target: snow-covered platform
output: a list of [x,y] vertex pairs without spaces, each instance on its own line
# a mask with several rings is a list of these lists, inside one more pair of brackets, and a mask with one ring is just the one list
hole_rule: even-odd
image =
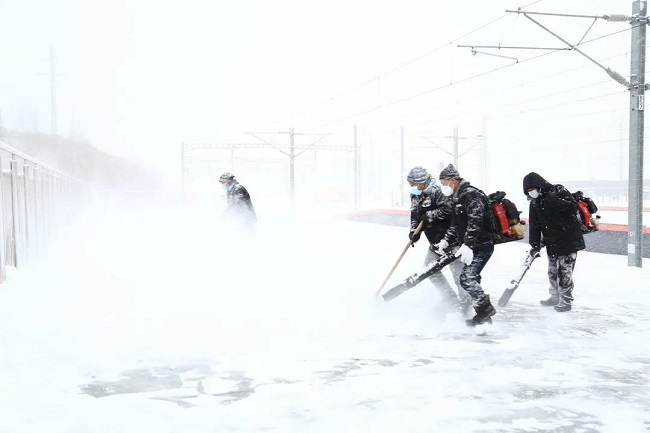
[[[484,336],[462,325],[459,317],[439,315],[437,297],[428,280],[387,304],[373,296],[408,240],[405,228],[330,219],[262,215],[255,234],[245,235],[219,231],[217,216],[170,211],[86,215],[82,222],[69,227],[39,265],[13,272],[0,288],[0,366],[2,421],[0,431],[17,432],[367,432],[646,432],[650,427],[650,353],[647,342],[650,331],[650,261],[644,259],[643,268],[629,268],[625,256],[581,252],[577,260],[574,310],[564,314],[539,306],[538,300],[547,296],[545,258],[536,261],[507,307],[499,310]],[[525,256],[525,243],[500,244],[484,272],[483,285],[496,300]],[[402,260],[389,284],[395,284],[419,268],[425,256],[425,243],[418,243]]]

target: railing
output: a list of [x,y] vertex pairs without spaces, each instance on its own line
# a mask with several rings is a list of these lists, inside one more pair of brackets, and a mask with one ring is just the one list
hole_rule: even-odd
[[0,179],[0,213],[2,217],[0,230],[0,283],[6,279],[6,266],[21,267],[33,259],[51,236],[58,225],[71,209],[72,200],[78,198],[82,188],[81,182],[50,166],[0,141],[0,165],[2,172]]

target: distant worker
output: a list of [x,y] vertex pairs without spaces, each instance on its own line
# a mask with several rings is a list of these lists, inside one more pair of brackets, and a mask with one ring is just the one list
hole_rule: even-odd
[[219,181],[223,188],[227,194],[227,207],[224,213],[224,218],[226,221],[240,225],[244,228],[250,224],[254,224],[257,220],[256,214],[249,194],[246,188],[237,181],[234,174],[226,172],[220,176]]

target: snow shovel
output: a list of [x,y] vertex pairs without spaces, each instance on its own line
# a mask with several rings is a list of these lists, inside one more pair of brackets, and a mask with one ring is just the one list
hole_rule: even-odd
[[[375,295],[376,297],[381,292],[394,271],[408,250],[411,245],[413,245],[413,242],[410,238],[409,241],[386,277],[377,291]],[[422,231],[424,221],[421,221],[415,230],[413,234],[418,234]]]
[[505,307],[508,303],[513,294],[518,287],[524,276],[532,264],[535,259],[540,256],[540,251],[533,251],[532,249],[526,253],[526,257],[516,277],[512,279],[508,286],[505,290],[501,296],[498,301],[498,307]]
[[458,259],[460,257],[455,255],[453,251],[448,250],[437,260],[431,262],[418,272],[408,277],[405,281],[390,289],[383,295],[383,299],[387,302],[395,298],[432,275],[432,274],[441,270],[450,263]]

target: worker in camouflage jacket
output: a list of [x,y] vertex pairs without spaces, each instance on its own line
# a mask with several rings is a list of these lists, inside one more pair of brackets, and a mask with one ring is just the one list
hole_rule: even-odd
[[226,192],[227,207],[224,213],[224,219],[226,222],[233,223],[243,228],[248,228],[258,220],[249,194],[246,188],[240,184],[232,173],[226,172],[220,176],[219,181],[222,187]]
[[437,247],[443,249],[456,242],[461,244],[455,254],[464,265],[460,275],[460,283],[463,289],[471,296],[476,315],[466,322],[472,326],[491,321],[491,316],[497,313],[481,286],[481,272],[493,254],[494,246],[491,229],[491,209],[486,195],[460,176],[454,165],[450,164],[441,171],[439,177],[442,185],[441,190],[444,195],[452,197],[452,221],[449,229]]
[[580,221],[578,217],[578,205],[570,192],[562,185],[552,185],[536,172],[531,172],[523,178],[523,189],[530,201],[529,212],[529,242],[532,254],[538,254],[542,245],[546,247],[548,258],[548,272],[550,297],[539,302],[545,306],[553,306],[556,311],[561,312],[570,311],[573,299],[573,273],[578,251],[585,249],[585,244]]
[[[449,228],[451,221],[451,202],[449,198],[444,196],[432,177],[424,167],[416,166],[411,169],[407,176],[407,181],[410,185],[410,194],[411,206],[409,239],[415,244],[419,240],[422,232],[424,233],[429,243],[424,263],[426,265],[441,258],[441,253],[432,246],[438,244]],[[463,266],[458,260],[449,265],[454,280],[458,289],[458,296],[441,270],[433,274],[428,279],[440,293],[447,308],[454,311],[458,310],[464,313],[471,304],[471,298],[461,287],[459,279],[460,273]],[[416,233],[417,226],[423,221],[423,227],[421,231]]]

